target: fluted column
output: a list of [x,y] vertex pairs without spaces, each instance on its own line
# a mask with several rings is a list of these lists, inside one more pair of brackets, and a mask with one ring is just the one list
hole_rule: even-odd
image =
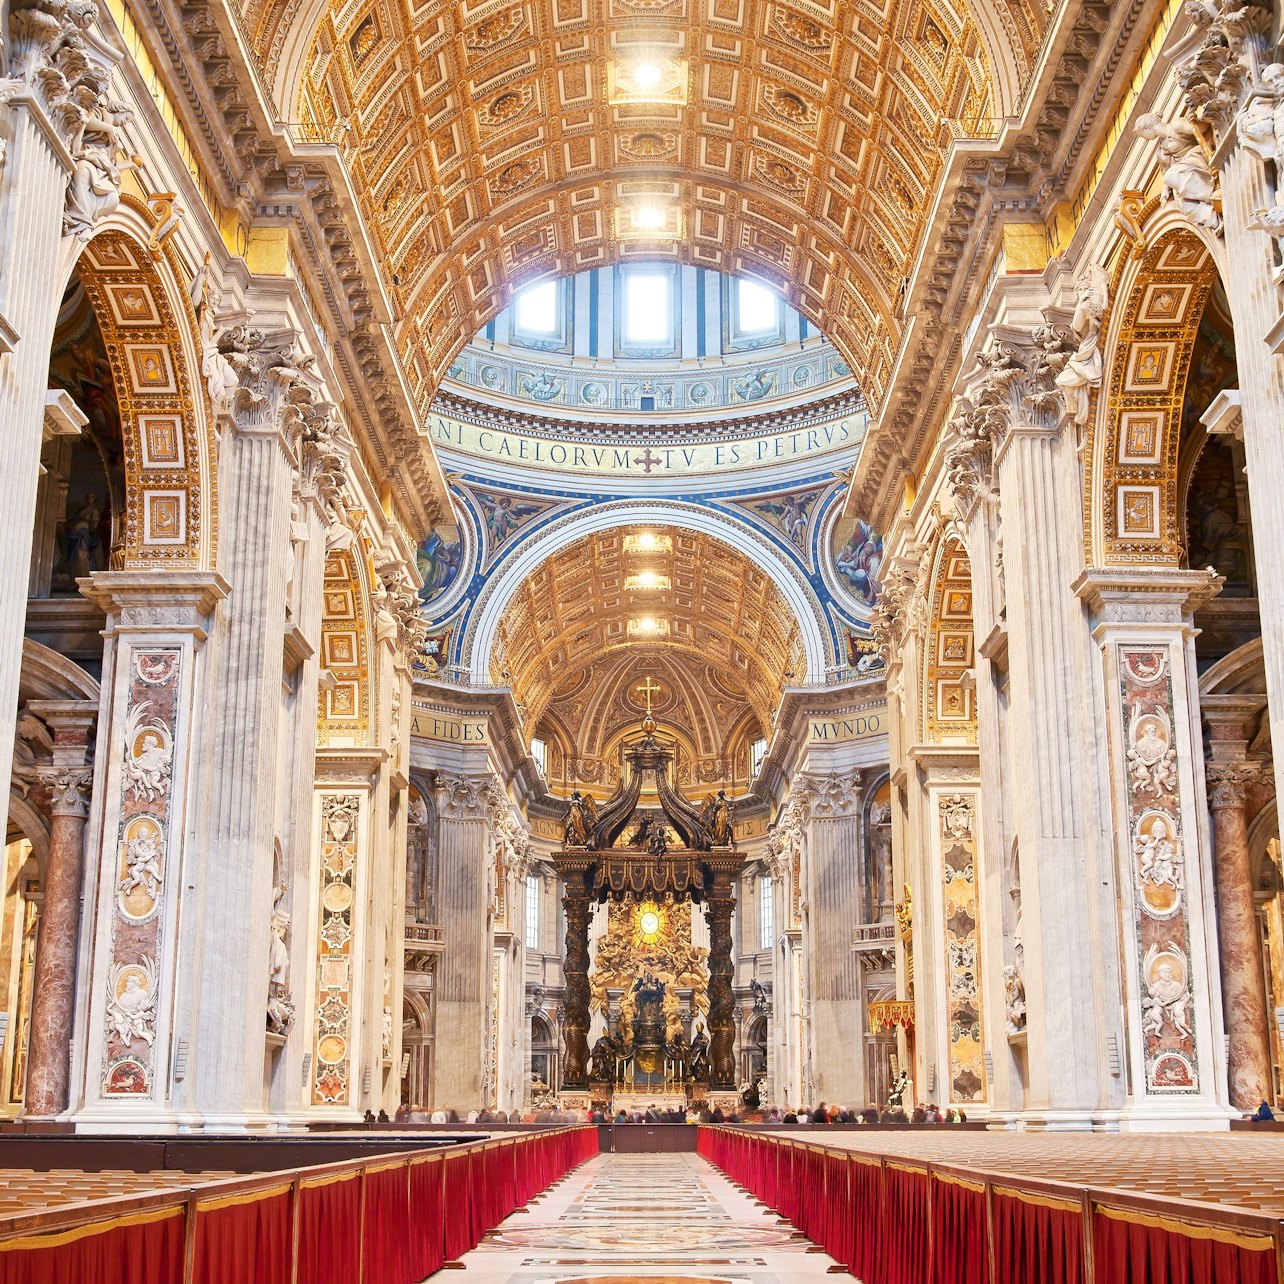
[[588,1033],[590,1025],[588,972],[589,968],[589,926],[592,914],[592,906],[583,887],[568,884],[563,897],[565,917],[565,953],[563,965],[564,985],[562,1024],[565,1048],[562,1081],[563,1089],[588,1091]]
[[208,799],[196,883],[201,913],[192,921],[192,993],[183,1028],[193,1047],[192,1072],[184,1081],[180,1098],[210,1126],[238,1127],[262,1119],[265,1105],[263,1075],[275,833],[287,582],[291,566],[290,511],[294,458],[294,425],[286,418],[288,381],[258,355],[266,368],[254,391],[270,401],[263,411],[230,417],[223,433],[219,464],[220,568],[233,590],[221,613],[221,629],[214,658],[220,697],[210,712],[204,774]]
[[1206,773],[1212,817],[1223,1001],[1228,1042],[1228,1077],[1231,1105],[1243,1111],[1254,1111],[1262,1100],[1273,1100],[1271,1057],[1263,961],[1253,893],[1254,882],[1249,850],[1245,806],[1247,786],[1261,776],[1261,769],[1244,763],[1208,763]]
[[842,1104],[866,1101],[864,1048],[865,1032],[862,1019],[860,961],[851,947],[853,926],[862,921],[860,851],[861,775],[857,772],[801,781],[809,806],[806,882],[807,922],[814,1091],[818,1099]]
[[434,1103],[463,1111],[480,1104],[489,1052],[486,1019],[491,987],[491,932],[488,921],[487,864],[490,853],[492,778],[488,776],[439,777],[437,789],[439,822],[438,907],[445,948],[437,967]]
[[53,768],[47,782],[51,793],[50,843],[44,882],[44,901],[35,966],[25,1102],[26,1116],[49,1117],[61,1113],[68,1105],[69,1058],[75,1003],[75,984],[84,854],[84,835],[92,774],[88,767]]

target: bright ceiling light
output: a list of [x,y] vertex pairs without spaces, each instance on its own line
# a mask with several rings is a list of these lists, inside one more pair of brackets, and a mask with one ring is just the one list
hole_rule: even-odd
[[647,549],[656,547],[656,538],[654,533],[645,531],[639,533],[637,537],[637,544],[639,548]]
[[646,633],[652,633],[656,632],[658,627],[657,622],[653,617],[643,617],[638,622],[639,631]]
[[632,79],[637,87],[644,90],[650,90],[656,88],[659,84],[663,74],[660,66],[652,61],[642,61],[633,65],[632,72]]
[[650,588],[655,587],[657,580],[657,576],[655,572],[651,570],[644,570],[638,574],[638,580],[641,587]]
[[662,227],[666,220],[665,210],[652,206],[645,206],[636,210],[634,216],[635,225],[642,228],[655,229]]

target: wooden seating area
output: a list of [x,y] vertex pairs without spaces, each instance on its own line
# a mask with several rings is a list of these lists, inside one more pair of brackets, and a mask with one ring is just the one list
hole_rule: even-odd
[[[57,1284],[88,1279],[97,1284],[323,1284],[362,1279],[388,1284],[415,1284],[474,1247],[485,1233],[599,1149],[595,1127],[552,1128],[452,1144],[406,1145],[390,1152],[382,1143],[336,1162],[247,1171],[160,1169],[0,1168],[0,1284]],[[271,1158],[273,1148],[242,1140],[240,1145],[258,1158]],[[235,1154],[236,1142],[211,1141],[209,1151]]]
[[699,1150],[734,1181],[790,1221],[865,1284],[1284,1284],[1284,1168],[1278,1137],[1237,1134],[1026,1134],[953,1131],[949,1128],[829,1132],[824,1126],[770,1133],[744,1128],[700,1126]]
[[827,1133],[825,1127],[791,1130],[786,1134],[793,1140],[831,1148],[849,1148],[863,1153],[967,1168],[1025,1178],[1150,1194],[1176,1200],[1202,1202],[1274,1213],[1284,1219],[1284,1134],[1269,1133],[1258,1136],[1246,1133],[1126,1134],[956,1132],[945,1126],[930,1130]]
[[112,1170],[97,1172],[74,1170],[41,1171],[8,1169],[0,1171],[0,1217],[11,1214],[28,1213],[60,1206],[172,1190],[184,1190],[207,1183],[235,1178],[239,1174],[224,1170],[194,1172],[179,1172],[171,1170],[154,1170],[143,1172]]

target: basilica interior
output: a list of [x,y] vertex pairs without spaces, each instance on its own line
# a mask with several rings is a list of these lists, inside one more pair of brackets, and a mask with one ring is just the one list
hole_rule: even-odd
[[9,0],[0,18],[0,503],[0,774],[10,758],[0,922],[0,1280],[414,1284],[451,1265],[498,1284],[670,1280],[764,1284],[844,1272],[872,1284],[1284,1282],[1284,887],[1272,738],[1284,704],[1284,28],[1267,0]]

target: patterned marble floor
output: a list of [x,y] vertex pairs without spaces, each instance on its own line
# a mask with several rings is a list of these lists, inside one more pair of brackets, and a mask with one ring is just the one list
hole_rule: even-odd
[[802,1284],[823,1279],[833,1261],[739,1191],[704,1160],[694,1155],[602,1155],[587,1163],[526,1210],[513,1215],[464,1260],[464,1278],[478,1284],[636,1284]]

